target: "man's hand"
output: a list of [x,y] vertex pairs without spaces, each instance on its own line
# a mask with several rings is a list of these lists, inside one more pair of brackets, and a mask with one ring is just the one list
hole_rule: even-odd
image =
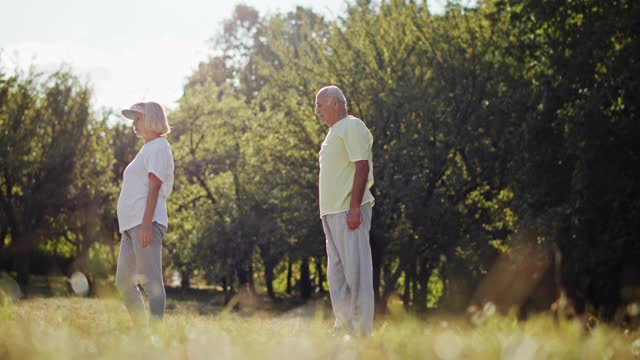
[[145,223],[143,222],[140,229],[141,233],[141,245],[143,249],[147,247],[151,243],[152,237],[152,225],[149,221],[149,223]]
[[358,228],[361,223],[360,216],[360,208],[353,208],[355,209],[350,209],[347,214],[347,223],[348,227],[350,230],[354,230]]
[[358,228],[361,223],[360,216],[360,209],[368,178],[369,168],[368,160],[359,160],[354,162],[355,170],[350,205],[350,209],[347,214],[347,225],[350,230],[354,230]]

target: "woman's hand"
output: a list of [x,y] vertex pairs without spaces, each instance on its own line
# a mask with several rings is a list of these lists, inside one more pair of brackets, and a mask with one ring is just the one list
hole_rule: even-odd
[[141,233],[141,245],[143,249],[147,247],[151,243],[152,237],[152,223],[150,222],[143,222],[140,229]]

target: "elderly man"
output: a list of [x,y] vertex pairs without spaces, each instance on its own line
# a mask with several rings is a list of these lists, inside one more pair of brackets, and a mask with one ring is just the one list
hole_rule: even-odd
[[374,301],[371,250],[369,240],[372,210],[374,199],[370,191],[373,182],[372,167],[372,150],[373,137],[362,120],[347,114],[347,101],[341,90],[335,86],[326,86],[317,93],[315,101],[315,114],[330,128],[319,152],[319,196],[320,214],[325,234],[328,263],[327,267],[330,296],[335,317],[335,331],[370,335],[373,327]]

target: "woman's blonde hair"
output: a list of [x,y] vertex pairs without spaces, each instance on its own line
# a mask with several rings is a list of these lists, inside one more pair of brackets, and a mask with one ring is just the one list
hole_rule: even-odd
[[171,129],[168,123],[163,107],[159,104],[155,102],[143,102],[144,110],[144,114],[143,118],[145,128],[156,132],[163,136],[171,132]]

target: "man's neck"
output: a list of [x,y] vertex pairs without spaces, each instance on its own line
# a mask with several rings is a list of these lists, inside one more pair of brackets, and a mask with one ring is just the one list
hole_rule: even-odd
[[329,123],[328,126],[331,127],[348,116],[349,115],[345,112],[343,113],[339,113],[334,122]]

